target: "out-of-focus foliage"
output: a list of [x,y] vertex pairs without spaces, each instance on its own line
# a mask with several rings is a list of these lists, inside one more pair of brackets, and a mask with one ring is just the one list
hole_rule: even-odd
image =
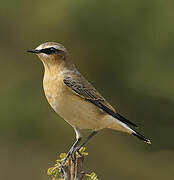
[[88,151],[90,155],[87,160],[85,167],[95,170],[101,179],[142,180],[154,180],[173,179],[174,175],[173,167],[174,157],[173,129],[174,125],[174,85],[173,81],[174,71],[174,1],[150,0],[143,1],[135,0],[95,0],[91,1],[81,0],[24,1],[20,0],[10,1],[1,1],[0,12],[0,34],[1,38],[0,45],[0,58],[1,104],[0,113],[1,117],[0,134],[0,179],[10,179],[17,180],[24,176],[26,180],[34,179],[43,180],[48,179],[46,171],[54,161],[58,153],[67,151],[75,139],[73,129],[53,112],[46,101],[42,88],[43,66],[36,57],[26,53],[26,50],[31,49],[46,41],[55,41],[64,44],[70,52],[74,62],[87,79],[91,81],[96,87],[119,112],[140,126],[140,131],[153,141],[151,147],[129,135],[110,130],[104,130],[88,143]]

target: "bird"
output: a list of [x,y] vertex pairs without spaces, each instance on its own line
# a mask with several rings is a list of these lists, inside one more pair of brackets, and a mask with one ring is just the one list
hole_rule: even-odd
[[[87,81],[84,77],[77,69],[73,63],[70,53],[67,50],[62,44],[54,42],[47,42],[40,45],[33,50],[28,50],[27,52],[36,54],[44,65],[43,90],[44,88],[45,95],[48,102],[57,114],[61,117],[73,127],[75,131],[76,136],[76,140],[68,152],[62,164],[66,162],[66,161],[69,156],[74,157],[76,152],[79,152],[79,149],[83,146],[95,135],[101,130],[105,128],[113,129],[119,131],[134,135],[134,136],[143,141],[149,144],[151,144],[150,140],[132,128],[133,127],[138,127],[136,124],[130,121],[117,112],[107,101],[94,87],[92,84]],[[79,144],[82,139],[81,129],[88,129],[92,130],[89,136],[79,145]]]

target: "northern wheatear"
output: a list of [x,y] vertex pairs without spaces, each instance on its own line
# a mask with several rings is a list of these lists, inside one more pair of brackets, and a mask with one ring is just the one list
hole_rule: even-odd
[[[151,144],[150,140],[149,140],[139,133],[131,128],[130,126],[134,126],[137,127],[137,125],[120,115],[101,95],[78,71],[72,62],[71,58],[68,52],[63,45],[53,42],[47,42],[42,44],[33,50],[29,50],[28,52],[37,54],[44,66],[45,70],[43,81],[43,86],[46,97],[49,103],[54,110],[58,114],[74,128],[76,135],[76,140],[67,155],[64,162],[65,162],[68,157],[78,151],[81,147],[87,143],[89,139],[95,135],[98,131],[104,128],[108,128],[113,129],[131,134],[149,144]],[[79,129],[91,129],[92,133],[86,138],[84,142],[77,147],[78,144],[82,137]]]

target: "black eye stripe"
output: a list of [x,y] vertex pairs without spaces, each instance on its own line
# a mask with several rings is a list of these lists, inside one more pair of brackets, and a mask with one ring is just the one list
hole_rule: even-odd
[[60,51],[54,48],[55,47],[51,47],[49,48],[41,49],[40,52],[43,53],[50,55],[51,54],[55,54],[59,52]]

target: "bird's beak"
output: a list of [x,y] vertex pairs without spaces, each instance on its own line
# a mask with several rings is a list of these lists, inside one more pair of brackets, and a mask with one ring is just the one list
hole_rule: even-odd
[[41,53],[40,52],[39,50],[27,50],[27,52],[37,54]]

